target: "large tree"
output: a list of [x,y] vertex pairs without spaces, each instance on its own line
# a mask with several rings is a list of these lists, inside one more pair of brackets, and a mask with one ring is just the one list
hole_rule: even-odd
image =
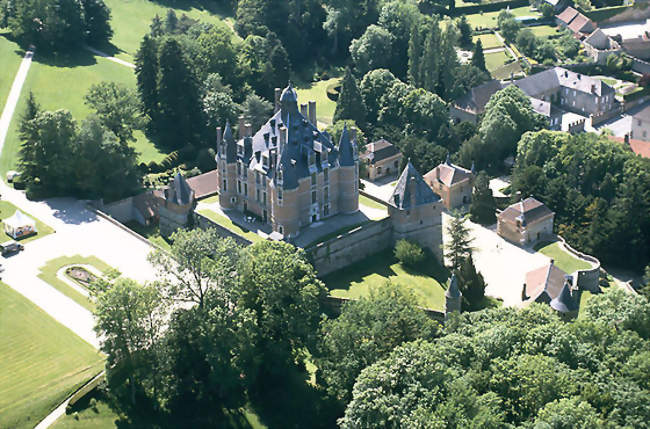
[[114,133],[119,139],[123,143],[134,139],[133,132],[143,127],[142,109],[141,104],[136,92],[122,84],[114,82],[103,82],[91,86],[85,97],[85,103],[94,109],[104,126]]
[[449,236],[448,242],[444,245],[445,249],[445,258],[449,259],[451,270],[456,270],[460,269],[464,261],[467,257],[471,256],[472,250],[471,244],[473,240],[470,235],[470,230],[465,223],[467,218],[459,214],[454,215],[456,216],[452,216],[448,225],[446,231]]
[[485,225],[490,225],[496,222],[496,203],[489,185],[489,178],[485,172],[481,171],[475,178],[472,199],[470,207],[470,214],[472,221]]
[[334,115],[334,122],[345,119],[350,119],[355,121],[359,126],[363,127],[365,123],[367,114],[365,105],[356,81],[350,69],[346,68],[345,74],[341,83],[341,88]]
[[483,49],[481,39],[478,39],[475,44],[471,61],[471,64],[483,71],[487,71]]
[[374,69],[390,67],[391,61],[391,53],[394,36],[384,28],[373,24],[369,26],[361,37],[352,41],[350,45],[350,53],[356,68],[359,73],[364,74]]
[[157,87],[158,65],[158,57],[157,53],[158,45],[155,39],[145,35],[141,42],[135,58],[135,63],[136,67],[135,71],[137,82],[137,88],[143,107],[144,112],[153,120],[158,112],[157,104],[158,102]]

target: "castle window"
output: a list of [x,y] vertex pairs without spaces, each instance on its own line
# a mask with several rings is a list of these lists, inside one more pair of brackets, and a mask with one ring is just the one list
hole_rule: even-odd
[[284,234],[283,226],[281,225],[278,226],[278,231],[280,234]]
[[247,198],[248,194],[248,188],[247,183],[244,183],[244,196],[246,196]]
[[256,189],[256,201],[260,202],[260,190],[258,189]]
[[283,192],[281,188],[280,187],[277,191],[277,197],[279,202],[281,202],[283,198]]
[[325,203],[329,202],[329,188],[328,187],[324,188],[324,190],[323,199]]
[[279,183],[280,181],[280,184],[283,180],[283,174],[282,170],[278,170],[277,173],[277,179]]
[[323,208],[323,216],[325,217],[329,216],[329,212],[330,208],[329,204],[326,204]]
[[256,172],[256,183],[259,184],[260,184],[261,178],[261,176],[259,172]]
[[323,174],[324,182],[327,183],[328,183],[329,179],[329,170],[328,168],[324,168],[323,170]]
[[242,190],[241,183],[242,185],[241,181],[238,180],[237,183],[237,190],[240,195]]
[[317,182],[317,178],[316,173],[312,173],[311,176],[311,186],[316,186]]
[[224,179],[222,185],[222,189],[224,192],[227,191],[227,181],[228,180]]
[[263,199],[262,204],[265,206],[267,202],[267,193],[265,192],[263,192]]
[[237,174],[240,175],[242,174],[242,163],[240,160],[237,164]]
[[314,153],[311,149],[308,153],[308,159],[309,165],[315,164],[314,163]]
[[269,158],[267,157],[269,156],[263,155],[262,159],[264,167],[268,167],[269,163]]
[[315,190],[313,191],[312,192],[312,204],[318,203],[317,202],[317,194]]

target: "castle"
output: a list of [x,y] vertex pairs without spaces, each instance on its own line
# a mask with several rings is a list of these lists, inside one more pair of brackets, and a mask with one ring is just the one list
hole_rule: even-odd
[[304,103],[299,110],[296,91],[289,85],[278,98],[277,89],[275,114],[253,135],[251,124],[240,124],[239,140],[235,140],[231,126],[227,123],[223,131],[217,129],[217,179],[219,186],[219,204],[224,209],[236,209],[245,213],[250,213],[272,226],[274,232],[287,239],[299,236],[301,228],[336,215],[357,212],[359,202],[359,161],[355,131],[345,128],[337,145],[333,143],[330,134],[317,130],[315,103],[309,103],[309,113]]

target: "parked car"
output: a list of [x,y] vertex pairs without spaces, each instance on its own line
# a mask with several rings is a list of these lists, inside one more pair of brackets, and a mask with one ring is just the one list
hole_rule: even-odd
[[8,255],[16,253],[24,249],[23,245],[13,240],[11,240],[0,244],[0,250],[2,254],[2,256],[8,256]]

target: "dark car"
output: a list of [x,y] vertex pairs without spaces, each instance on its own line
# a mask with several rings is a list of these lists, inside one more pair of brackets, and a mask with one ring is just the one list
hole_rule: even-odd
[[0,244],[0,250],[2,254],[2,256],[5,256],[10,255],[16,253],[24,249],[23,245],[13,240],[11,240]]

